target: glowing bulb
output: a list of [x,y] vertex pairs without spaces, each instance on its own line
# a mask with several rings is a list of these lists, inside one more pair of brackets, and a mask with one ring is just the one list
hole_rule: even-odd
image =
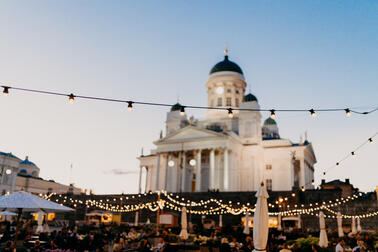
[[176,164],[175,163],[173,160],[169,160],[168,162],[168,166],[171,167],[172,167]]
[[305,187],[303,185],[301,188],[302,192],[304,192],[305,191]]
[[312,117],[316,117],[316,113],[314,109],[310,109],[309,111]]
[[133,102],[131,101],[126,102],[128,103],[128,110],[131,111],[132,111],[133,107],[132,103],[133,105]]
[[348,108],[346,109],[345,110],[347,118],[348,117],[350,117],[351,113],[350,109]]
[[314,180],[312,180],[312,184],[314,187],[315,183]]
[[368,139],[369,142],[373,142],[373,139],[371,138]]
[[4,95],[8,95],[9,93],[9,87],[5,86],[3,86],[3,93]]
[[181,116],[184,116],[185,114],[185,107],[183,106],[181,106],[180,113]]
[[6,172],[7,175],[9,175],[13,172],[12,171],[11,169],[7,169]]
[[270,109],[271,115],[269,116],[273,119],[275,119],[276,114],[275,116],[275,111],[273,108],[271,111]]
[[232,108],[228,108],[228,117],[231,118],[233,117],[233,113]]
[[68,97],[69,97],[69,101],[72,103],[73,103],[75,98],[74,94],[71,93]]
[[294,197],[295,197],[295,193],[292,193],[291,196]]

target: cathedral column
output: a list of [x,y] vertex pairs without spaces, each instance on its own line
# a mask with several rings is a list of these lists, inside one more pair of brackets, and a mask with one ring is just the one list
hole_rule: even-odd
[[223,184],[223,189],[224,191],[228,191],[229,189],[229,167],[228,152],[228,148],[224,149],[224,165]]
[[150,173],[150,168],[146,167],[146,175],[145,188],[145,192],[148,192],[150,189],[150,179],[149,181]]
[[212,149],[210,151],[210,162],[209,179],[209,189],[214,189],[214,184],[215,168],[215,151],[216,150]]
[[186,178],[185,174],[186,176],[186,157],[185,152],[183,152],[182,161],[181,170],[182,168],[181,173],[181,190],[179,191],[184,192],[186,191],[186,186],[185,188],[186,183],[185,182]]
[[200,192],[201,190],[201,150],[198,150],[196,154],[196,172],[195,190],[196,192]]
[[160,170],[160,161],[161,155],[159,152],[157,155],[157,162],[156,171],[156,175],[155,190],[159,190],[159,186]]

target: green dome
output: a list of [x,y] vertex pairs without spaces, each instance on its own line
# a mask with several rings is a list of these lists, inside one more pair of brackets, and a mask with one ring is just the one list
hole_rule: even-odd
[[270,118],[268,118],[264,121],[264,125],[277,125],[276,121],[273,119],[269,117]]
[[253,94],[250,93],[248,94],[243,97],[243,101],[246,102],[257,101],[255,102],[259,101],[257,99]]
[[229,55],[225,55],[225,56],[224,60],[218,63],[211,69],[210,74],[216,73],[217,72],[228,71],[235,72],[239,73],[243,75],[243,73],[240,67],[235,63],[231,61],[229,61],[228,56]]
[[171,108],[171,111],[180,111],[182,106],[180,103],[178,103],[174,104]]

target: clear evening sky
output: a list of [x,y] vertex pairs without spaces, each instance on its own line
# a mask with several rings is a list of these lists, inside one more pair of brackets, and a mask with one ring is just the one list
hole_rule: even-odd
[[[262,108],[304,108],[349,107],[367,111],[378,106],[378,1],[153,1],[14,1],[0,1],[0,84],[87,95],[156,102],[176,103],[178,97],[182,104],[206,105],[206,81],[210,68],[223,58],[224,43],[229,43],[230,59],[238,63],[243,70],[250,90],[258,99]],[[72,181],[81,188],[92,188],[97,193],[133,193],[137,192],[138,166],[137,158],[143,146],[147,155],[164,126],[167,108],[136,106],[134,111],[128,113],[126,105],[102,102],[77,100],[74,104],[69,104],[66,97],[56,97],[11,91],[9,97],[0,96],[1,119],[1,132],[0,151],[11,152],[23,159],[26,155],[41,168],[41,177],[64,183],[70,182],[70,165],[73,164]],[[316,182],[320,183],[323,169],[330,166],[378,131],[378,113],[365,116],[353,114],[348,119],[343,112],[333,113],[321,113],[314,119],[307,113],[277,113],[277,119],[281,136],[297,143],[306,130],[313,145],[318,161],[316,165]],[[362,148],[355,156],[329,172],[325,179],[349,178],[354,185],[362,190],[373,190],[378,183],[378,136],[375,142]],[[187,110],[188,114],[203,118],[204,111]]]

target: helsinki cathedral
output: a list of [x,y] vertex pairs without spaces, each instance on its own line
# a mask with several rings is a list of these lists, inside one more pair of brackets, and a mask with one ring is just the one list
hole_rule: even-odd
[[276,121],[270,117],[263,121],[261,113],[255,110],[260,108],[257,97],[251,93],[245,94],[247,84],[241,68],[235,63],[230,61],[226,51],[225,59],[215,65],[210,71],[206,85],[208,97],[207,102],[208,107],[231,108],[238,108],[243,110],[234,110],[231,117],[227,110],[207,109],[205,120],[188,119],[182,106],[178,103],[172,106],[167,115],[166,124],[166,135],[153,142],[156,148],[151,150],[151,154],[138,157],[140,164],[139,186],[141,185],[142,173],[145,169],[146,174],[145,191],[165,190],[169,192],[206,192],[210,190],[229,191],[256,191],[261,182],[264,182],[268,190],[277,191],[290,191],[294,189],[313,189],[314,167],[316,160],[312,144],[306,140],[294,143],[288,139],[281,138]]

